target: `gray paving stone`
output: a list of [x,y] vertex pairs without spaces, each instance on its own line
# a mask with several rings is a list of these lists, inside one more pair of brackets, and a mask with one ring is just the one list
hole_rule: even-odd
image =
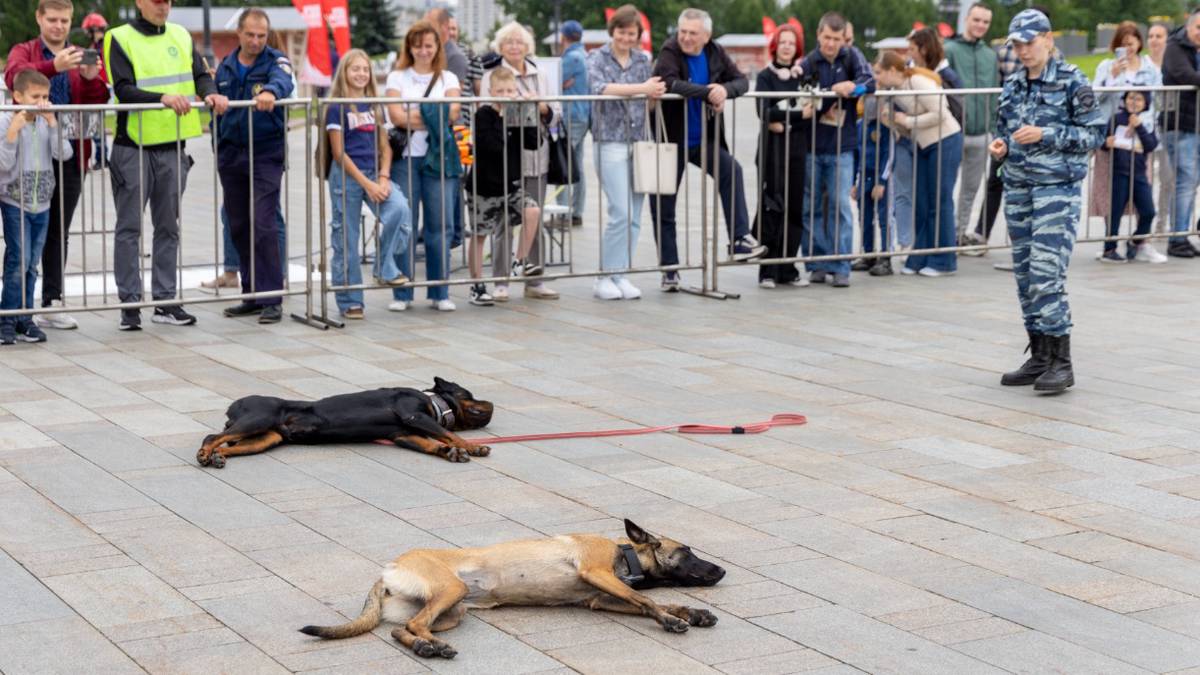
[[987,469],[1029,463],[1031,460],[1021,455],[978,444],[939,437],[930,437],[905,440],[897,444],[898,447],[950,462],[955,462],[982,469]]
[[144,672],[120,650],[83,619],[73,616],[62,618],[0,626],[0,670],[9,673],[78,673],[82,664],[86,664],[88,671],[118,674]]
[[182,463],[179,459],[128,431],[107,423],[89,425],[82,429],[56,429],[48,432],[53,439],[107,471],[115,473],[133,470],[178,465]]
[[931,591],[1016,623],[1134,665],[1155,671],[1167,671],[1200,665],[1200,640],[1188,639],[1137,620],[1012,579],[997,577],[964,581],[952,574],[929,578],[925,585]]
[[943,600],[934,595],[833,558],[819,558],[756,568],[757,572],[821,599],[869,616],[875,616],[942,605]]
[[[239,640],[233,643],[208,645],[162,652],[135,657],[139,664],[149,672],[158,673],[192,673],[199,675],[222,672],[277,674],[292,672],[251,645]],[[122,649],[127,648],[129,643],[122,643]]]
[[0,548],[19,561],[29,554],[99,545],[106,543],[97,535],[23,483],[0,483]]
[[784,675],[789,673],[808,672],[838,664],[836,660],[810,649],[800,649],[790,652],[717,664],[715,668],[728,675]]
[[845,663],[871,673],[999,673],[1003,671],[955,651],[841,607],[829,606],[755,619],[755,623]]
[[268,575],[267,571],[223,542],[191,524],[179,522],[172,525],[126,532],[108,534],[107,538],[130,557],[168,583],[177,588],[206,584],[260,578]]
[[22,421],[13,421],[7,420],[0,420],[0,451],[19,450],[31,448],[45,447],[54,445],[54,441],[36,428]]
[[273,509],[225,484],[206,471],[196,467],[180,467],[140,471],[125,475],[126,482],[165,506],[186,520],[210,532],[229,528],[235,525],[242,527],[287,523],[288,519]]
[[75,616],[72,611],[36,578],[19,565],[19,564],[0,550],[0,626]]
[[1078,529],[1068,524],[1012,507],[972,497],[953,497],[916,503],[911,506],[929,514],[1019,541],[1068,533]]
[[88,461],[66,450],[48,451],[34,461],[9,464],[9,470],[61,508],[73,514],[82,514],[153,506],[153,502],[119,479]]
[[585,644],[551,651],[551,655],[582,674],[611,672],[656,674],[663,675],[675,673],[680,675],[717,672],[696,661],[681,656],[671,648],[644,637],[636,637],[611,641]]
[[1025,631],[1019,633],[966,642],[955,645],[955,649],[1012,672],[1049,675],[1067,672],[1080,673],[1144,674],[1150,672],[1041,632]]
[[378,578],[382,571],[379,565],[334,543],[323,543],[253,551],[248,554],[259,564],[313,597],[325,598],[344,593],[357,593],[364,596]]
[[[394,513],[410,508],[458,501],[453,495],[430,486],[405,474],[360,456],[343,456],[299,462],[292,466],[317,479],[386,511]],[[445,461],[435,458],[424,458],[428,461]],[[423,459],[413,456],[412,461]]]
[[91,624],[117,639],[129,636],[124,627],[140,624],[149,624],[179,617],[191,616],[200,610],[171,587],[142,568],[126,567],[122,568],[51,577],[43,582]]

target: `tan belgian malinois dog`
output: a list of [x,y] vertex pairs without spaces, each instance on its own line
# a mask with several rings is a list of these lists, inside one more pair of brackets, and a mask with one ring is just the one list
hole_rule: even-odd
[[[695,556],[689,547],[669,539],[654,537],[626,518],[625,527],[628,539],[613,540],[599,535],[576,534],[463,549],[419,549],[405,553],[388,565],[372,588],[359,617],[346,624],[331,627],[307,626],[299,630],[305,634],[332,639],[352,637],[371,631],[385,619],[400,624],[391,635],[420,656],[453,658],[458,651],[432,634],[456,627],[468,608],[490,608],[502,605],[549,606],[577,605],[593,609],[653,617],[666,631],[682,633],[692,626],[711,627],[718,618],[707,610],[659,604],[633,589],[661,586],[712,586],[726,574],[724,568]],[[408,604],[414,601],[423,606],[410,618]]]

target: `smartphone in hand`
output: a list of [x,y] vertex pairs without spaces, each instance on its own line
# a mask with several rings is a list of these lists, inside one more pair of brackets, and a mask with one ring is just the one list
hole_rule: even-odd
[[94,66],[99,64],[99,53],[97,49],[87,48],[89,49],[84,49],[80,63],[81,66]]

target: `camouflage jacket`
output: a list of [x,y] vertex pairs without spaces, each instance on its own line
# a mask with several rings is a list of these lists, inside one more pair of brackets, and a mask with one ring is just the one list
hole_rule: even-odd
[[[1051,58],[1039,79],[1028,80],[1026,68],[1021,68],[1005,79],[997,116],[997,137],[1006,143],[1008,155],[1002,170],[1005,185],[1023,186],[1070,183],[1082,180],[1087,172],[1090,151],[1103,145],[1107,124],[1087,77],[1076,67],[1056,58]],[[1022,145],[1012,141],[1012,134],[1025,125],[1040,127],[1043,131],[1043,139],[1037,143]]]

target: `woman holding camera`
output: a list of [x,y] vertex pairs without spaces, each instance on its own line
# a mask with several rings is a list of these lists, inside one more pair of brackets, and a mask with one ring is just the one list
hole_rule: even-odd
[[[1137,24],[1127,21],[1118,24],[1109,47],[1114,57],[1103,60],[1098,66],[1093,83],[1095,87],[1124,87],[1161,86],[1162,82],[1161,70],[1148,58],[1139,55],[1143,48],[1143,39]],[[1111,176],[1112,150],[1101,150],[1094,153],[1094,161],[1089,192],[1089,217],[1110,218],[1111,202]],[[1097,99],[1104,119],[1112,119],[1121,107],[1121,92],[1098,92]],[[1157,112],[1150,97],[1149,102],[1150,107],[1140,116],[1147,125],[1147,130],[1153,132]]]

